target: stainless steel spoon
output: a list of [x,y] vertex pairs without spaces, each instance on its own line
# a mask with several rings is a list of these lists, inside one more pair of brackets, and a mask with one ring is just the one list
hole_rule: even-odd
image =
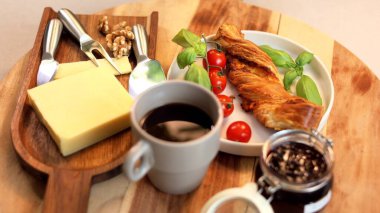
[[133,47],[134,53],[136,57],[137,62],[137,66],[133,70],[130,75],[129,80],[129,92],[134,98],[148,88],[166,80],[166,77],[160,63],[156,60],[148,58],[147,53],[148,45],[147,41],[147,37],[145,29],[142,25],[138,24],[131,27],[134,34],[135,38],[133,42]]

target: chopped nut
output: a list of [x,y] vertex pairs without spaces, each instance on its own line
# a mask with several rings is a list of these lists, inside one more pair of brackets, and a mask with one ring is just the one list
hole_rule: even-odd
[[105,35],[108,33],[109,33],[109,29],[108,18],[107,16],[103,16],[99,21],[98,28],[99,32],[100,32]]
[[[119,58],[123,56],[128,56],[130,53],[132,46],[132,40],[134,39],[134,35],[130,26],[127,26],[127,22],[124,21],[112,27],[113,31],[106,34],[106,38],[107,46],[113,53],[114,57]],[[105,20],[109,31],[108,22],[107,18],[102,17],[104,18],[101,20]],[[99,30],[106,23],[104,22],[101,23],[105,23],[101,26],[100,21],[99,24]]]
[[114,36],[111,32],[111,34],[107,34],[106,37],[107,45],[111,50],[113,42],[114,38]]
[[[109,40],[107,44],[107,45],[113,52],[114,57],[119,58],[123,56],[128,56],[130,52],[132,45],[132,44],[131,40],[125,40],[127,39],[123,36],[117,36],[112,40],[114,41]],[[113,35],[114,34],[110,34],[108,35]],[[111,36],[109,36],[110,39]]]
[[122,21],[124,22],[121,22],[118,24],[114,26],[113,27],[113,31],[116,31],[124,29],[127,27],[128,27],[126,21]]
[[128,56],[132,48],[132,41],[135,37],[130,26],[127,26],[127,22],[123,21],[113,27],[113,31],[106,36],[107,46],[112,50],[114,57],[119,58],[123,56]]

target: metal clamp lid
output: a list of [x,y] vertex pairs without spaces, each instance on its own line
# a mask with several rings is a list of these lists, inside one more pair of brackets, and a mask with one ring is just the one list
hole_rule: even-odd
[[332,139],[328,138],[325,136],[321,134],[321,133],[314,129],[311,129],[311,134],[320,141],[324,142],[325,144],[325,148],[324,146],[325,151],[325,153],[329,145],[332,148],[334,144]]

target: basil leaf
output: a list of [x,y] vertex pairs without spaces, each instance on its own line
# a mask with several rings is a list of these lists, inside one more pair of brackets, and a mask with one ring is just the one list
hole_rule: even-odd
[[296,85],[296,89],[297,95],[306,99],[318,105],[322,105],[322,100],[315,83],[309,76],[305,75],[303,75]]
[[197,55],[198,56],[202,57],[206,57],[206,44],[202,42],[199,42],[195,44],[194,47],[195,51]]
[[185,29],[181,29],[177,34],[172,40],[172,41],[185,48],[194,46],[201,41],[200,37],[189,31]]
[[263,45],[259,47],[261,48],[261,50],[268,54],[276,66],[286,68],[295,67],[296,65],[290,55],[284,51],[280,50],[274,49],[268,45]]
[[297,74],[297,75],[301,77],[303,74],[303,67],[301,66],[297,66],[294,68]]
[[194,48],[193,47],[189,47],[185,49],[180,53],[178,54],[177,58],[177,62],[178,66],[182,69],[191,64],[196,60],[196,53]]
[[287,71],[286,70],[283,81],[284,87],[287,90],[289,90],[291,85],[298,75],[297,71],[295,69],[291,69]]
[[314,55],[312,53],[305,51],[298,55],[298,56],[295,61],[298,66],[303,66],[310,63],[314,57]]
[[209,90],[211,90],[211,83],[209,78],[208,73],[204,68],[194,63],[188,68],[190,69],[186,72],[185,79],[185,80],[194,82],[204,87]]

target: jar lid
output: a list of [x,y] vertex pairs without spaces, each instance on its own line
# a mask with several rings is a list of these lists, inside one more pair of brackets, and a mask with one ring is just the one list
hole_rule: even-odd
[[210,199],[207,202],[202,208],[201,213],[213,213],[217,211],[221,206],[229,201],[236,200],[241,200],[246,202],[256,208],[258,212],[263,213],[274,213],[273,209],[270,204],[270,202],[266,200],[266,198],[259,193],[257,185],[254,183],[247,183],[242,187],[232,188],[224,190],[216,194]]

